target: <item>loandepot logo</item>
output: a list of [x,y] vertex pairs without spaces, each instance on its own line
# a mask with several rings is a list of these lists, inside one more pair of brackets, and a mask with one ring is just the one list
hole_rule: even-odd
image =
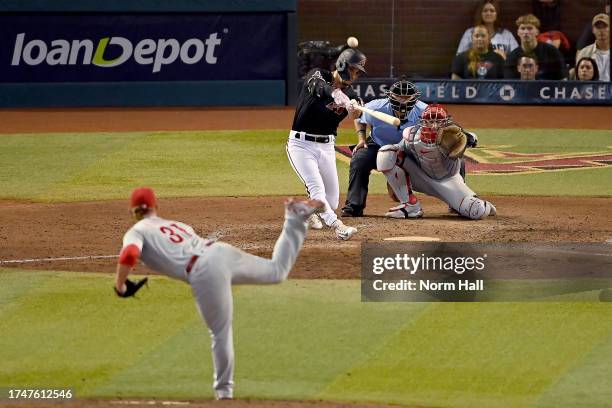
[[[129,39],[122,37],[103,37],[96,44],[91,40],[87,39],[70,41],[62,39],[53,40],[49,45],[44,41],[39,39],[26,39],[25,33],[18,34],[16,38],[11,65],[16,66],[23,64],[33,66],[44,64],[52,66],[59,65],[88,65],[92,64],[99,67],[108,68],[119,66],[132,58],[138,65],[152,65],[152,73],[161,72],[162,67],[173,63],[179,60],[188,65],[199,63],[203,58],[207,64],[216,64],[217,60],[215,53],[217,47],[221,45],[221,40],[216,32],[210,34],[208,38],[204,41],[197,38],[191,38],[182,43],[175,39],[143,39],[134,45]],[[107,60],[109,54],[116,57]]]

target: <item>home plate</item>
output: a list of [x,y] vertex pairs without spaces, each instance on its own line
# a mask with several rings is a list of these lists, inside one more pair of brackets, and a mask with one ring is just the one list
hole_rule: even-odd
[[386,238],[383,240],[388,241],[392,241],[413,242],[431,242],[440,241],[440,239],[435,237],[415,236],[401,236],[397,237],[392,237]]

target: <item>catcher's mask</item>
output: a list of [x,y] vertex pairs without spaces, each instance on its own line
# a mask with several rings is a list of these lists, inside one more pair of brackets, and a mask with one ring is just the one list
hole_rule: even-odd
[[348,48],[343,51],[339,55],[335,65],[337,71],[340,77],[344,81],[351,81],[351,75],[348,67],[352,67],[366,74],[365,66],[366,62],[366,56],[362,52],[355,48]]
[[420,138],[423,142],[431,144],[436,144],[438,138],[438,134],[442,131],[442,129],[452,124],[452,119],[451,117],[442,105],[436,104],[431,104],[423,112],[419,121],[421,128]]
[[386,93],[389,99],[391,106],[397,117],[401,120],[405,120],[410,112],[413,108],[420,97],[420,93],[416,87],[412,82],[405,80],[399,80],[392,85]]

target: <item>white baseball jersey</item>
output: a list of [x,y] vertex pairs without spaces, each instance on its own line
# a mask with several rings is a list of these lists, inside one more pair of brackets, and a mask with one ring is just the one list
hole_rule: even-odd
[[141,251],[140,258],[147,266],[159,272],[187,282],[186,267],[194,255],[203,255],[205,250],[213,241],[202,238],[195,233],[192,227],[181,222],[163,219],[157,216],[152,216],[139,221],[126,232],[123,239],[123,248],[134,243]]
[[400,143],[403,149],[414,157],[420,168],[430,177],[436,180],[440,180],[454,175],[458,173],[460,168],[460,159],[450,159],[441,152],[438,146],[427,143],[421,140],[421,126],[413,126],[405,131],[407,134]]

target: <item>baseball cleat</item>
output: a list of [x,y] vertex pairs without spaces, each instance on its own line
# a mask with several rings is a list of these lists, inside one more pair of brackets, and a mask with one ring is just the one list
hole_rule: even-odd
[[388,212],[385,215],[385,217],[392,218],[404,219],[413,218],[418,218],[422,217],[423,213],[420,203],[418,201],[414,204],[404,203],[394,207],[390,208]]
[[323,202],[319,200],[303,199],[294,198],[290,198],[285,201],[285,207],[287,212],[303,217],[305,221],[312,215],[317,212],[321,211],[326,206]]
[[342,221],[338,219],[331,226],[335,231],[336,237],[341,240],[348,240],[357,232],[356,228],[344,225]]
[[315,213],[309,216],[308,220],[309,228],[315,230],[319,230],[323,229],[323,224],[321,220],[318,215]]
[[496,207],[491,203],[487,201],[486,200],[485,205],[486,206],[488,205],[490,208],[488,215],[489,216],[495,216],[497,214],[496,209]]
[[341,216],[344,217],[362,217],[363,215],[363,209],[360,209],[349,206],[345,206],[341,211]]

